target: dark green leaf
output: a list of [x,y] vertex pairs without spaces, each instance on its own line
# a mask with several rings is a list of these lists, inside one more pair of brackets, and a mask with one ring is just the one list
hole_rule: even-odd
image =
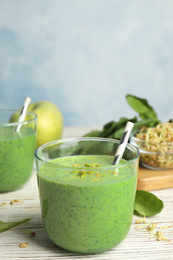
[[126,125],[127,121],[130,121],[134,123],[138,120],[137,119],[136,117],[129,119],[125,117],[121,117],[118,121],[112,121],[103,126],[103,129],[100,134],[101,137],[109,137],[113,134],[121,129],[125,130],[124,129],[125,125]]
[[153,194],[149,192],[142,190],[137,190],[136,193],[135,203],[134,214],[141,216],[144,215],[149,217],[157,214],[161,212],[164,206],[163,201],[158,198]]
[[30,220],[30,218],[28,218],[15,222],[6,222],[0,221],[0,232],[2,232],[6,230],[21,224]]
[[126,99],[129,105],[138,113],[139,113],[139,117],[142,119],[151,118],[154,120],[154,119],[159,121],[157,115],[155,111],[148,103],[146,99],[141,98],[128,94],[126,95]]
[[101,132],[102,131],[96,130],[94,130],[84,135],[84,137],[99,137]]
[[133,127],[133,131],[135,131],[140,129],[145,126],[146,127],[153,127],[157,125],[158,123],[158,121],[151,118],[147,118],[143,120],[141,120],[136,122]]
[[108,137],[110,135],[116,130],[117,124],[115,121],[110,121],[112,122],[109,122],[103,126],[103,130],[101,132],[101,136],[104,137]]

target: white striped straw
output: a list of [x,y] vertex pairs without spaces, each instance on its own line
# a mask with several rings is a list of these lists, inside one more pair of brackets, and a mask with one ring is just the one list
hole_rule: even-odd
[[133,127],[134,123],[133,123],[129,121],[128,121],[126,125],[122,136],[118,147],[113,161],[113,165],[117,165],[122,157],[126,147],[128,141]]
[[[18,119],[18,121],[19,123],[24,121],[28,107],[31,101],[31,98],[30,97],[26,97],[24,101],[23,107],[22,107],[20,115]],[[21,124],[19,124],[16,128],[16,130],[18,133],[21,127]]]

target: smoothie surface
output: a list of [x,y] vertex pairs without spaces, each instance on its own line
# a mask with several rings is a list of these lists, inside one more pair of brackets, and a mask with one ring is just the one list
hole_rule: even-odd
[[41,168],[40,174],[44,179],[44,177],[49,180],[60,183],[69,183],[72,185],[99,185],[99,183],[105,184],[109,184],[109,183],[122,181],[123,179],[131,177],[135,174],[133,165],[128,165],[126,161],[122,159],[120,162],[118,167],[112,165],[113,160],[113,156],[93,155],[81,155],[79,156],[74,156],[64,157],[52,160],[48,164],[44,164]]

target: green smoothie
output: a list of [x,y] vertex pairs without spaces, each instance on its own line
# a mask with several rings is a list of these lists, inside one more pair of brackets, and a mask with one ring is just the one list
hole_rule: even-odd
[[114,168],[109,169],[113,161],[113,156],[105,155],[80,155],[59,158],[43,164],[38,172],[38,183],[43,220],[45,228],[51,240],[59,246],[67,250],[82,253],[95,253],[107,250],[113,247],[122,241],[126,236],[131,226],[133,214],[137,179],[137,168],[134,163],[128,164],[124,159],[121,162],[122,167]]
[[35,131],[31,128],[26,126],[22,127],[19,133],[16,132],[14,127],[2,127],[1,125],[0,130],[0,192],[12,191],[19,188],[24,185],[27,181],[31,175],[33,167],[34,159],[34,154],[36,142],[36,135]]

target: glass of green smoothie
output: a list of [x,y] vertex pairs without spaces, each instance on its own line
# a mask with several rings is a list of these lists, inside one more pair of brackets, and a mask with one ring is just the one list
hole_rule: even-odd
[[33,113],[27,111],[26,120],[21,123],[15,122],[11,122],[12,117],[18,118],[20,114],[20,111],[12,110],[0,110],[0,192],[6,192],[15,190],[21,188],[29,179],[31,175],[33,169],[34,159],[34,154],[36,147],[36,126],[37,116]]
[[69,251],[85,254],[93,254],[108,250],[120,243],[127,235],[131,226],[134,209],[134,205],[136,190],[139,155],[139,150],[134,146],[128,143],[125,150],[123,158],[118,165],[112,165],[114,157],[119,141],[117,140],[101,138],[94,138],[80,137],[82,138],[67,139],[51,142],[39,147],[35,153],[37,172],[39,193],[43,223],[46,231],[51,240],[60,247]]

